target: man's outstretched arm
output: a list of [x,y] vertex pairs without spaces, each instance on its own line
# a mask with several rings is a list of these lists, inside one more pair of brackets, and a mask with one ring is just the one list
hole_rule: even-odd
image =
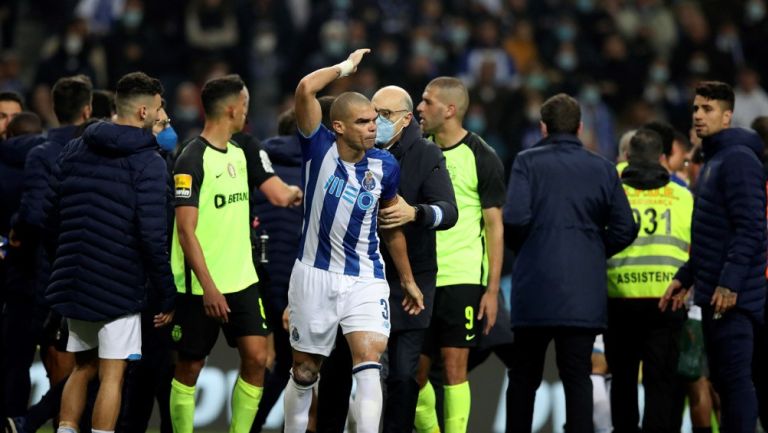
[[346,76],[354,72],[365,54],[369,53],[371,49],[359,49],[350,54],[348,59],[336,65],[320,69],[313,72],[302,78],[297,87],[295,94],[295,113],[299,130],[303,135],[308,136],[317,128],[322,119],[322,115],[321,108],[316,96],[319,92],[329,84],[338,78]]

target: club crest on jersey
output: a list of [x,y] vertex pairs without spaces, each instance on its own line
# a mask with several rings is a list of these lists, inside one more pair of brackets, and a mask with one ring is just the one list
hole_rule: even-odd
[[296,327],[293,327],[292,331],[291,336],[294,342],[298,342],[300,340],[300,336],[298,331]]
[[236,176],[236,170],[234,166],[230,163],[228,163],[227,168],[228,173],[230,177],[235,178]]
[[373,172],[369,170],[365,172],[365,176],[362,182],[362,187],[367,191],[372,191],[376,186],[376,182],[374,178],[373,173]]

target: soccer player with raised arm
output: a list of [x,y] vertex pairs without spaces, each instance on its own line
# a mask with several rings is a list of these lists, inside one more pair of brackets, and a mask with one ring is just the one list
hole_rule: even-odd
[[[338,95],[331,108],[332,132],[321,125],[321,108],[316,96],[328,84],[355,71],[367,49],[355,50],[343,63],[314,71],[301,80],[296,91],[296,116],[302,144],[304,189],[305,193],[303,231],[300,247],[289,285],[289,316],[291,344],[293,348],[293,369],[285,393],[285,433],[305,433],[313,386],[317,379],[322,361],[332,350],[339,324],[352,350],[353,374],[357,383],[356,397],[352,407],[360,433],[378,433],[382,404],[379,358],[386,348],[389,331],[389,288],[385,278],[384,262],[380,254],[377,227],[377,209],[394,205],[398,201],[399,168],[395,158],[388,152],[374,148],[377,114],[371,102],[360,93],[348,92]],[[423,308],[423,297],[413,277],[407,255],[405,238],[400,228],[380,232],[396,266],[405,295],[402,306],[411,314],[418,314]]]

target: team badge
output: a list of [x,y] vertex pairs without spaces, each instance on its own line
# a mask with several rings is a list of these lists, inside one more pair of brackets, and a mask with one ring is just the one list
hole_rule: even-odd
[[376,182],[373,176],[373,175],[372,171],[368,170],[370,171],[366,171],[365,176],[362,183],[362,187],[367,191],[369,191],[373,190],[376,186]]
[[298,342],[300,338],[299,332],[298,331],[296,327],[293,327],[291,335],[293,341]]
[[182,336],[182,330],[180,325],[176,324],[173,328],[171,334],[172,338],[174,342],[178,342],[181,340]]
[[229,173],[230,177],[235,178],[236,176],[236,170],[234,166],[230,163],[228,163],[227,167],[228,175]]

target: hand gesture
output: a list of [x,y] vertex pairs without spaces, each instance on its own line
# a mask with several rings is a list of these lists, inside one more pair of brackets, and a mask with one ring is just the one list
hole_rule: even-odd
[[498,309],[498,293],[492,291],[486,290],[481,299],[477,320],[481,320],[486,316],[486,323],[483,330],[483,335],[488,335],[491,329],[495,325]]
[[658,304],[660,311],[665,312],[671,301],[671,311],[676,311],[683,306],[688,295],[689,290],[682,287],[682,284],[679,280],[673,279]]
[[409,282],[401,282],[401,286],[405,295],[401,305],[409,315],[416,315],[420,313],[424,310],[424,306],[423,295],[421,291],[414,281]]
[[397,202],[393,205],[379,210],[378,217],[379,227],[382,229],[389,229],[398,227],[415,220],[416,218],[416,211],[414,207],[409,205],[404,198],[397,194]]
[[166,312],[160,313],[154,316],[153,321],[155,328],[159,328],[165,326],[171,322],[174,316],[174,311],[169,311],[171,312]]
[[228,323],[228,313],[231,311],[228,306],[226,299],[215,286],[214,288],[208,290],[204,290],[203,299],[203,303],[206,315],[212,318],[220,320],[224,323]]
[[737,300],[737,293],[733,292],[729,289],[721,286],[717,286],[711,300],[711,304],[714,308],[715,319],[721,318],[722,314],[733,308],[736,304]]
[[352,63],[354,67],[352,72],[356,72],[358,66],[362,60],[363,56],[371,51],[370,49],[366,48],[361,48],[363,49],[358,49],[351,53],[348,58]]

